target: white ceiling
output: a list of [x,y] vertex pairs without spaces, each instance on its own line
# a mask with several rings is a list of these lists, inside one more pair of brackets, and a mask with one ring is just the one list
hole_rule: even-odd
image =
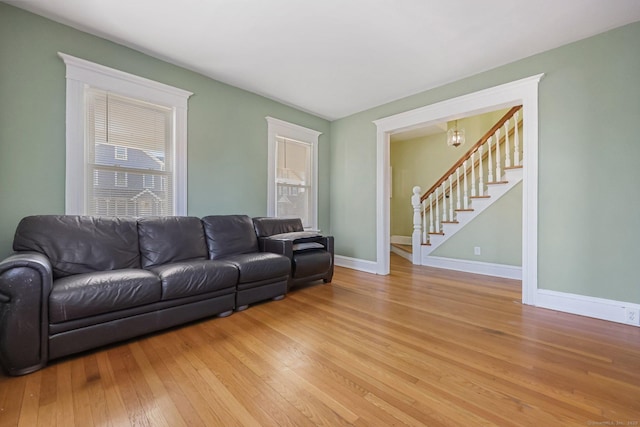
[[456,80],[629,23],[640,20],[640,0],[256,0],[22,0],[5,2],[195,71],[212,78],[250,91],[332,120],[361,111]]

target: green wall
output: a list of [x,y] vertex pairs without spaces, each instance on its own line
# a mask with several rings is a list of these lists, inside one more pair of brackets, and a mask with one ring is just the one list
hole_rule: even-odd
[[[541,73],[546,73],[539,87],[539,141],[538,284],[540,288],[636,303],[640,303],[640,286],[635,265],[640,256],[638,237],[640,230],[640,200],[635,196],[640,178],[640,138],[636,124],[640,115],[640,23],[634,23],[597,36],[555,49],[431,90],[338,120],[331,124],[331,176],[331,229],[336,238],[336,253],[366,260],[375,260],[376,254],[376,127],[371,121],[409,110]],[[344,186],[343,181],[348,175],[350,181]]]
[[540,82],[538,279],[540,288],[640,303],[640,288],[634,266],[640,254],[636,241],[640,225],[640,202],[636,197],[640,173],[636,163],[640,156],[640,141],[635,124],[640,114],[640,22],[509,64],[471,77],[329,123],[324,120],[107,41],[0,3],[0,238],[0,258],[10,254],[12,236],[19,219],[28,214],[64,213],[65,94],[64,66],[56,52],[62,52],[195,92],[189,101],[188,214],[198,216],[216,213],[243,213],[260,216],[266,213],[266,122],[263,118],[268,115],[324,132],[320,139],[319,226],[336,236],[336,254],[367,260],[376,260],[376,127],[371,121],[543,72],[546,77]]
[[188,144],[188,214],[196,216],[211,214],[242,213],[253,216],[266,215],[267,171],[267,123],[264,116],[271,116],[322,132],[319,145],[319,225],[323,231],[329,229],[329,188],[330,122],[251,93],[238,89],[141,53],[7,5],[0,2],[0,259],[10,254],[13,235],[18,221],[28,214],[64,214],[65,185],[65,65],[57,55],[58,51],[187,90],[195,94],[189,99]]

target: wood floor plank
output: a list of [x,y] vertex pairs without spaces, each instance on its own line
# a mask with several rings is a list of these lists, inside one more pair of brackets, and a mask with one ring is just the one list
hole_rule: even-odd
[[178,426],[342,426],[439,426],[640,425],[640,328],[521,305],[519,281],[416,266],[392,254],[391,275],[381,276],[337,267],[332,284],[317,283],[295,287],[282,301],[260,303],[226,318],[212,318],[54,362],[42,370],[20,378],[0,376],[0,427],[22,425],[91,426],[95,425]]

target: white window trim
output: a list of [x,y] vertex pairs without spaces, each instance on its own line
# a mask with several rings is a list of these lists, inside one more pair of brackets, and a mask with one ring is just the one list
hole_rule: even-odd
[[318,145],[319,137],[322,133],[314,130],[268,116],[264,118],[268,121],[268,173],[267,216],[275,216],[276,212],[276,139],[278,136],[303,142],[308,143],[312,145],[312,172],[311,174],[313,181],[311,188],[311,196],[312,206],[310,210],[310,222],[311,226],[310,230],[318,230]]
[[161,83],[58,52],[58,54],[66,64],[66,186],[65,209],[66,214],[82,215],[87,213],[86,184],[85,120],[84,93],[86,85],[122,95],[173,108],[175,121],[174,134],[174,142],[175,175],[173,192],[174,196],[174,214],[183,216],[187,214],[187,121],[188,99],[193,93]]

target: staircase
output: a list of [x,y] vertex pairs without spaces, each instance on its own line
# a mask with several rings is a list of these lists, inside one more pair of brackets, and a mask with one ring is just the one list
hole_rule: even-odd
[[411,253],[400,254],[411,260],[415,264],[425,264],[426,257],[506,193],[523,179],[522,154],[522,147],[520,143],[521,122],[519,117],[522,106],[516,106],[511,109],[450,168],[428,191],[422,194],[419,186],[414,187],[411,201],[413,209],[413,228]]

